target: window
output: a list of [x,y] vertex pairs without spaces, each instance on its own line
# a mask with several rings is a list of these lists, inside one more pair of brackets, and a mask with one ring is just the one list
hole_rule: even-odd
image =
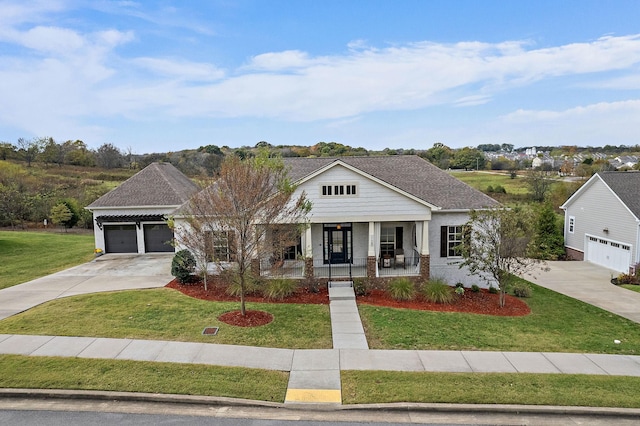
[[462,255],[461,250],[461,246],[463,242],[463,225],[457,225],[455,226],[441,226],[441,257],[459,257]]
[[211,262],[220,261],[231,261],[231,234],[226,231],[206,231],[207,238],[206,241],[206,252],[207,260]]
[[630,246],[626,245],[622,245],[622,249],[625,250],[630,251]]
[[353,196],[357,195],[357,185],[353,184],[336,184],[332,185],[322,185],[322,196],[343,196],[347,195],[349,196]]
[[574,232],[575,226],[575,217],[573,216],[569,216],[568,221],[569,219],[568,226],[568,232],[571,234],[575,233]]
[[395,253],[396,236],[396,232],[395,228],[391,227],[381,227],[380,244],[380,253],[382,257],[387,256],[392,257]]

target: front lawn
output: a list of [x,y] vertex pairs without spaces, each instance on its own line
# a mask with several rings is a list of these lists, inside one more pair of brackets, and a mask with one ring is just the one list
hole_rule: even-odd
[[94,256],[94,234],[75,234],[60,232],[53,233],[14,231],[0,231],[0,252],[2,256],[2,262],[0,262],[0,289],[5,288],[41,277],[91,260]]
[[42,357],[30,357],[15,355],[0,355],[0,388],[66,389],[197,395],[228,397],[277,402],[283,402],[288,384],[288,373],[236,367],[224,367],[201,365],[132,361]]
[[[533,290],[533,297],[525,299],[531,309],[531,314],[523,317],[496,317],[473,314],[431,312],[358,305],[370,348],[378,349],[424,349],[457,350],[577,352],[590,353],[640,354],[640,325],[601,309],[535,285],[530,283]],[[613,340],[621,340],[621,344],[616,345]]]
[[640,383],[640,377],[571,375],[565,374],[535,374],[515,373],[511,374],[479,373],[436,373],[414,372],[362,371],[343,371],[341,375],[343,404],[360,404],[406,402],[429,403],[482,404],[512,404],[639,408],[640,402],[637,393]]
[[640,292],[640,285],[632,284],[623,284],[619,286],[629,290],[637,292]]
[[[159,289],[127,291],[76,296],[51,301],[20,314],[0,321],[0,334],[23,334],[102,337],[183,341],[216,343],[281,348],[332,348],[332,343],[329,310],[327,305],[247,303],[247,309],[267,311],[275,317],[272,323],[259,327],[239,327],[228,325],[217,320],[218,316],[225,312],[239,309],[239,302],[211,302],[188,297],[175,290],[163,288]],[[220,327],[217,336],[202,335],[204,327]]]

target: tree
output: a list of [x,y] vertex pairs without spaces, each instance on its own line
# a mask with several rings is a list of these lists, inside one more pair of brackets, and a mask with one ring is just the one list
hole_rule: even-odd
[[450,160],[453,156],[453,151],[447,146],[442,143],[436,142],[431,148],[424,152],[422,156],[433,164],[442,169],[447,169],[450,165]]
[[525,179],[526,183],[529,188],[531,197],[534,201],[541,202],[545,200],[545,197],[553,182],[553,180],[549,178],[545,172],[541,170],[530,170]]
[[484,169],[485,163],[485,157],[483,152],[473,148],[465,147],[455,152],[451,165],[452,168],[461,168],[467,170],[474,169],[478,170],[480,169]]
[[296,224],[306,224],[306,217],[311,207],[304,193],[292,199],[296,187],[289,181],[282,159],[269,157],[267,152],[261,152],[258,156],[242,160],[234,155],[226,157],[221,167],[217,181],[194,196],[190,201],[184,212],[185,226],[176,227],[175,235],[178,244],[190,250],[198,262],[206,286],[207,264],[212,261],[219,271],[230,270],[234,273],[240,286],[240,311],[245,316],[245,292],[251,272],[251,264],[254,259],[260,259],[277,249],[278,242],[266,238],[270,230],[282,224],[291,224],[286,228],[294,232],[301,232],[296,228]]
[[124,162],[124,158],[122,154],[118,148],[113,145],[109,143],[105,143],[98,148],[96,152],[96,161],[99,166],[107,169],[123,167],[122,166]]
[[549,203],[544,203],[537,213],[536,227],[533,242],[533,254],[535,258],[546,260],[556,260],[561,257],[565,253],[563,232],[560,226],[558,226],[558,219],[551,204]]
[[42,149],[42,145],[40,139],[34,139],[28,140],[23,138],[19,138],[17,142],[18,151],[22,156],[27,163],[27,167],[31,167],[31,164],[36,158]]
[[468,268],[472,274],[478,274],[489,282],[495,281],[499,284],[500,298],[500,308],[505,306],[505,297],[509,288],[511,276],[530,273],[541,265],[540,260],[529,257],[532,251],[531,237],[532,233],[530,217],[524,211],[501,208],[483,210],[475,210],[470,213],[470,218],[465,227],[465,233],[461,247],[461,252],[464,260],[459,266]]
[[65,228],[65,233],[67,227],[63,225],[70,220],[73,215],[71,211],[65,203],[61,202],[53,207],[51,210],[51,219],[53,224],[58,226],[59,225]]

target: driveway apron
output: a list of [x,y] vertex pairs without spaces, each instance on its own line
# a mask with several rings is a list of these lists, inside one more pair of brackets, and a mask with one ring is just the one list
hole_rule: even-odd
[[640,324],[640,293],[628,290],[611,284],[611,278],[616,277],[618,273],[589,262],[579,261],[554,261],[546,263],[550,270],[546,272],[537,272],[533,276],[521,276],[523,278],[541,286],[565,295],[601,308]]

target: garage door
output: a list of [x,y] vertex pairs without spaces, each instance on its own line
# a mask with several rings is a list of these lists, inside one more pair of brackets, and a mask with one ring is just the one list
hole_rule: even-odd
[[173,252],[174,248],[171,244],[173,237],[173,231],[165,224],[159,224],[155,225],[144,225],[144,230],[145,252]]
[[106,252],[109,253],[137,253],[138,251],[137,243],[136,226],[134,225],[104,225],[105,244]]
[[619,272],[627,273],[629,269],[631,254],[631,246],[600,238],[589,236],[587,239],[587,260],[591,262]]

